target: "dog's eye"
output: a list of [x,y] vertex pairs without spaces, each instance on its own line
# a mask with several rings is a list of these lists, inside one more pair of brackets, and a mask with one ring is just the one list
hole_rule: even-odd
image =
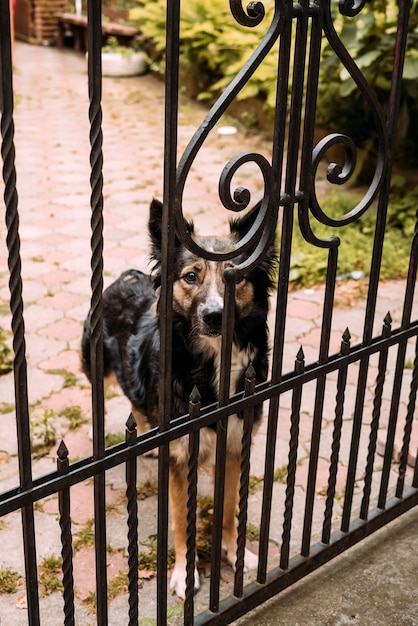
[[183,277],[185,281],[189,284],[193,284],[197,283],[198,279],[196,272],[190,271],[191,272],[187,272]]

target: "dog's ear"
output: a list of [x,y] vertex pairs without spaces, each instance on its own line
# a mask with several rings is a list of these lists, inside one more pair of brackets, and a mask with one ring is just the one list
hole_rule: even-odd
[[161,202],[154,197],[150,205],[149,221],[148,226],[151,242],[152,250],[153,254],[161,251],[162,227],[162,214],[163,206]]
[[[162,220],[163,204],[158,200],[154,198],[150,205],[150,211],[148,227],[151,241],[152,253],[154,258],[158,258],[161,251],[162,231]],[[192,221],[186,221],[187,229],[191,235],[194,231],[194,226]],[[180,242],[176,236],[175,242],[176,246],[180,244]]]
[[238,239],[242,239],[249,231],[252,228],[261,205],[261,200],[247,213],[244,216],[236,218],[230,221],[230,231],[232,234],[236,234]]

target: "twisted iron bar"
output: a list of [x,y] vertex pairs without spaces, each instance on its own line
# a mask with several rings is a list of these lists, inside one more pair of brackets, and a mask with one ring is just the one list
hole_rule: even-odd
[[[138,580],[138,515],[137,492],[137,456],[131,456],[126,463],[126,484],[127,510],[128,516],[127,520],[128,528],[128,582],[129,604],[129,626],[137,625],[139,616],[138,603],[138,593],[139,589]],[[131,446],[135,444],[137,439],[137,431],[135,419],[131,413],[126,423],[125,440],[127,445]]]
[[[101,55],[102,29],[101,0],[88,0],[88,67],[90,138],[91,150],[90,154],[91,174],[90,178],[91,192],[91,227],[92,231],[91,244],[92,253],[91,264],[92,271],[91,284],[92,293],[91,300],[91,333],[90,346],[92,381],[93,445],[93,454],[96,459],[104,457],[105,453],[104,418],[104,386],[102,297],[103,285],[103,190],[102,115],[101,101],[102,89]],[[108,624],[106,548],[105,485],[105,473],[99,473],[94,476],[94,513],[96,574],[97,621],[101,624]]]
[[[291,524],[293,515],[293,511],[295,484],[297,461],[297,454],[299,439],[300,410],[302,393],[302,386],[300,385],[294,389],[292,396],[292,402],[291,423],[288,462],[288,470],[285,501],[285,507],[282,536],[282,544],[280,556],[280,567],[284,570],[288,568],[291,528]],[[295,363],[295,374],[299,374],[303,373],[305,365],[304,353],[302,347],[298,351]]]
[[[401,497],[403,489],[406,470],[413,418],[418,382],[418,343],[417,341],[415,356],[407,413],[399,469],[399,476],[396,491],[396,496]],[[407,328],[410,324],[415,291],[418,259],[418,210],[417,212],[413,240],[411,246],[411,253],[405,289],[404,309],[402,315],[402,328]],[[413,481],[413,485],[416,486],[418,473],[418,463],[416,463]]]
[[[194,606],[194,590],[195,582],[194,577],[196,558],[196,520],[198,472],[198,463],[200,443],[200,436],[199,431],[192,431],[189,436],[189,455],[187,481],[188,481],[187,502],[187,530],[186,553],[186,587],[184,611],[184,624],[193,624]],[[189,404],[189,411],[190,419],[195,419],[200,416],[201,400],[199,392],[195,385],[190,395]]]
[[[32,474],[26,352],[25,331],[23,307],[18,204],[16,184],[13,108],[12,62],[10,22],[10,4],[8,0],[0,0],[0,81],[1,132],[2,140],[1,151],[3,162],[4,198],[6,209],[5,219],[7,228],[8,267],[10,272],[9,283],[10,293],[11,323],[13,334],[15,399],[16,403],[16,420],[20,487],[24,490],[32,488]],[[28,621],[31,626],[36,626],[40,623],[39,600],[39,592],[37,582],[37,565],[33,502],[22,508],[21,513],[23,534],[26,580],[26,595],[28,607]]]
[[[316,195],[315,182],[319,163],[332,146],[341,145],[345,151],[345,161],[343,165],[331,163],[327,171],[327,180],[333,184],[342,185],[350,179],[354,172],[357,156],[357,149],[352,139],[340,133],[332,133],[323,138],[315,147],[312,154],[312,173],[310,178],[309,193],[310,198],[309,207],[312,213],[317,220],[326,225],[337,227],[350,223],[357,219],[369,208],[376,197],[382,184],[388,166],[387,143],[383,110],[374,92],[369,85],[364,76],[348,52],[335,30],[329,3],[325,2],[321,7],[323,14],[323,32],[338,58],[343,64],[363,95],[371,110],[376,126],[378,147],[376,168],[372,180],[366,193],[357,205],[347,214],[337,218],[332,218],[326,215],[321,208]],[[351,0],[340,0],[340,10],[343,15],[352,16],[357,15],[365,5],[365,0],[358,2]]]
[[[219,193],[224,206],[230,210],[239,211],[248,206],[250,199],[250,191],[239,187],[232,196],[228,188],[233,175],[240,166],[249,161],[254,161],[262,172],[265,187],[264,196],[259,210],[260,214],[252,228],[244,240],[225,253],[214,253],[199,246],[190,235],[183,213],[182,201],[185,184],[192,165],[201,147],[211,131],[242,88],[260,65],[275,44],[285,25],[286,13],[277,1],[274,14],[267,33],[249,59],[213,106],[193,136],[180,159],[177,169],[177,178],[175,208],[177,230],[181,239],[190,250],[206,258],[219,261],[233,258],[249,248],[255,240],[263,241],[251,255],[251,259],[246,265],[246,271],[257,263],[271,240],[271,235],[274,231],[277,218],[277,208],[274,204],[274,175],[270,164],[262,155],[251,153],[239,155],[231,160],[225,167],[219,183]],[[236,0],[230,0],[231,13],[240,24],[251,27],[255,26],[261,22],[265,15],[264,6],[259,2],[253,2],[248,5],[248,15],[243,11],[241,3]],[[266,230],[270,234],[270,238],[265,237]]]
[[[376,384],[373,405],[372,418],[370,426],[370,430],[368,450],[365,474],[365,481],[361,506],[360,511],[360,519],[367,519],[372,485],[372,476],[377,440],[380,417],[383,394],[384,385],[386,378],[386,373],[388,357],[388,349],[384,349],[379,353],[378,373],[376,379]],[[392,320],[389,311],[384,319],[382,331],[382,337],[386,338],[391,335],[391,328]]]
[[399,475],[396,490],[396,497],[401,498],[406,474],[406,469],[408,462],[408,454],[412,430],[417,395],[418,383],[418,340],[416,344],[414,364],[407,409],[407,413],[405,422],[403,439],[399,464]]
[[[74,626],[75,622],[74,588],[73,565],[72,532],[71,528],[70,503],[70,488],[65,488],[58,493],[60,519],[59,517],[59,522],[61,530],[61,542],[62,548],[61,552],[62,560],[63,586],[64,610],[64,626]],[[57,451],[57,470],[60,475],[68,474],[69,470],[68,448],[62,440]]]
[[[103,376],[102,369],[103,354],[102,333],[103,252],[103,154],[102,149],[103,143],[101,98],[102,94],[101,75],[101,2],[88,1],[88,33],[89,37],[88,72],[89,88],[90,156],[91,173],[90,177],[91,195],[90,199],[91,211],[91,248],[92,252],[91,261],[92,274],[91,279],[91,348],[93,391],[93,429],[102,431],[102,425],[104,410],[101,388]],[[104,437],[94,436],[94,451],[96,456],[102,456],[104,452]]]
[[[11,325],[13,333],[13,347],[15,355],[14,363],[16,383],[20,390],[19,397],[23,397],[21,384],[25,385],[26,371],[26,354],[25,327],[23,313],[23,308],[20,244],[18,202],[18,197],[16,186],[15,151],[13,140],[14,136],[14,124],[12,115],[4,110],[1,119],[1,127],[2,139],[3,177],[5,185],[4,196],[6,208],[5,218],[7,229],[6,239],[8,251],[8,265],[10,273],[9,281],[10,295],[10,305],[12,316]],[[21,402],[20,407],[25,410]]]
[[102,147],[103,143],[102,122],[102,109],[100,103],[93,100],[90,105],[89,112],[89,117],[91,125],[90,135],[91,149],[90,161],[92,170],[90,179],[91,187],[91,228],[92,232],[91,241],[92,256],[91,261],[92,276],[91,281],[92,292],[91,305],[91,337],[92,345],[96,347],[102,335],[102,316],[101,305],[103,286],[103,176],[102,172],[103,164]]
[[31,463],[23,463],[23,457],[30,458],[30,443],[28,405],[25,329],[23,309],[19,224],[18,197],[16,182],[15,151],[14,141],[13,98],[10,32],[10,22],[9,3],[3,2],[1,6],[0,26],[1,38],[1,72],[1,133],[2,139],[1,152],[3,163],[4,198],[6,211],[4,216],[7,229],[6,241],[8,250],[9,284],[10,293],[11,325],[13,333],[14,367],[18,437],[18,444],[20,448],[19,461],[21,487],[30,488],[32,481]]
[[[339,370],[338,374],[337,387],[335,416],[330,459],[328,487],[324,516],[324,521],[322,539],[322,543],[329,543],[330,537],[332,509],[336,490],[336,484],[342,428],[345,394],[347,375],[347,365]],[[343,334],[341,344],[341,354],[345,355],[350,352],[350,342],[351,338],[348,327]]]
[[[254,407],[252,406],[245,409],[243,419],[242,451],[241,456],[240,475],[241,473],[239,492],[238,532],[237,541],[236,569],[234,587],[234,593],[235,597],[242,597],[243,589],[243,577],[245,561],[246,528],[247,526],[250,465],[250,459],[254,413]],[[251,362],[246,371],[244,393],[246,397],[253,395],[255,390],[256,373]]]

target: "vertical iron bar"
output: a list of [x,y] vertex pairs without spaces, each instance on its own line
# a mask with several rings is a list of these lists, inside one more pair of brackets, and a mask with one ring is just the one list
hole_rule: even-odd
[[[320,375],[317,380],[310,451],[308,477],[306,496],[304,520],[301,553],[304,556],[309,556],[315,496],[316,481],[324,401],[325,395],[326,379],[325,375]],[[329,251],[328,263],[324,301],[324,309],[321,333],[321,341],[319,355],[319,362],[325,362],[328,356],[332,313],[337,267],[338,247],[332,247]]]
[[393,162],[393,155],[395,146],[398,116],[402,85],[402,76],[407,40],[409,15],[411,3],[407,0],[399,0],[399,9],[393,68],[386,126],[387,142],[387,152],[386,169],[379,198],[369,283],[369,289],[366,307],[363,343],[370,343],[372,336],[376,302],[379,280],[388,203]]
[[416,458],[416,459],[414,471],[412,482],[412,486],[415,488],[418,488],[418,447],[417,445]]
[[[301,226],[305,219],[309,201],[308,193],[311,171],[311,161],[314,137],[316,104],[321,46],[323,19],[322,12],[317,5],[311,3],[310,8],[313,13],[306,92],[304,130],[301,160],[300,189],[304,196],[299,206],[299,217]],[[312,432],[305,511],[301,553],[305,556],[309,555],[318,459],[326,378],[320,375],[317,380]],[[319,353],[319,362],[323,364],[328,358],[337,268],[338,252],[338,240],[334,238],[334,241],[324,242],[329,248],[321,334]],[[319,240],[315,243],[320,244]]]
[[[360,519],[367,519],[369,506],[372,483],[373,469],[381,408],[384,384],[385,380],[388,356],[388,348],[381,350],[379,355],[378,372],[376,383],[375,394],[373,404],[372,419],[370,427],[370,432],[367,461],[365,473],[365,480],[362,503],[361,502]],[[391,333],[391,317],[389,313],[385,317],[382,333],[383,338],[389,337]]]
[[[403,490],[407,461],[408,459],[408,451],[411,433],[416,398],[417,386],[417,369],[418,365],[417,360],[418,345],[416,345],[416,353],[410,391],[404,434],[399,470],[399,476],[396,491],[396,496],[400,498]],[[405,288],[404,305],[401,326],[403,328],[409,327],[410,323],[415,291],[418,259],[417,257],[418,245],[418,213],[417,211],[414,233],[411,248],[410,258],[406,283]],[[416,485],[417,479],[418,463],[416,463],[413,485]]]
[[313,512],[314,506],[317,471],[322,421],[326,381],[325,375],[320,375],[317,380],[313,417],[312,434],[310,447],[308,477],[307,481],[304,518],[302,537],[301,552],[302,556],[309,557]]
[[[196,561],[196,522],[198,470],[198,462],[200,442],[200,435],[199,431],[193,430],[189,436],[188,488],[187,511],[187,540],[186,563],[186,589],[184,607],[184,624],[193,624],[194,616],[194,591],[195,583],[194,576]],[[190,396],[189,409],[190,419],[196,419],[200,413],[200,394],[195,386]]]
[[341,528],[342,532],[348,532],[350,523],[351,511],[353,497],[359,447],[365,394],[366,390],[369,361],[369,357],[364,357],[360,362],[356,399],[354,412],[350,452],[347,474],[345,495],[343,509]]
[[[70,489],[66,487],[58,493],[58,497],[60,520],[59,520],[61,531],[63,586],[64,610],[64,626],[74,626],[75,622],[74,588],[72,536],[70,510]],[[68,449],[62,440],[57,452],[57,468],[58,474],[63,475],[68,474],[69,470]]]
[[[25,329],[23,307],[19,225],[18,198],[16,183],[15,152],[14,140],[12,60],[10,18],[10,0],[0,0],[0,31],[1,125],[4,192],[4,198],[6,210],[5,218],[7,230],[8,265],[10,273],[9,286],[11,296],[10,303],[12,318],[14,361],[14,378],[20,487],[24,490],[32,488],[32,477],[30,429],[28,398]],[[22,522],[29,626],[38,626],[40,622],[39,607],[39,595],[37,579],[37,564],[33,504],[28,504],[21,510]]]
[[[292,2],[288,0],[284,2],[286,14],[285,23],[280,40],[280,46],[278,62],[278,74],[272,162],[273,172],[277,172],[276,185],[278,202],[280,198],[287,110],[289,69],[290,61],[292,20],[291,15]],[[285,205],[283,215],[276,313],[275,322],[272,368],[272,383],[279,382],[282,375],[282,369],[286,313],[288,293],[289,273],[293,223],[292,207],[288,210]],[[271,511],[271,502],[273,485],[275,452],[277,433],[279,402],[279,396],[274,396],[270,401],[268,418],[261,521],[260,525],[259,558],[257,577],[258,583],[264,583],[266,579],[268,546],[270,529]]]
[[[245,551],[248,508],[250,461],[253,423],[254,419],[254,406],[244,408],[243,421],[242,452],[241,459],[241,472],[239,496],[238,530],[237,547],[236,568],[234,584],[234,597],[242,597],[243,591],[243,579],[245,560]],[[253,395],[255,390],[255,383],[256,373],[251,363],[246,372],[244,393],[246,397]]]
[[404,484],[408,459],[408,455],[413,421],[416,404],[418,384],[418,341],[417,339],[415,349],[415,357],[408,404],[404,430],[403,440],[399,465],[399,473],[395,496],[401,499],[403,492]]
[[[288,142],[288,150],[286,168],[286,175],[285,192],[291,199],[295,197],[295,189],[297,176],[299,153],[299,145],[305,77],[306,52],[308,24],[308,4],[307,0],[302,0],[298,6],[296,31],[292,89]],[[294,207],[294,200],[291,200],[289,206],[284,209],[290,212]]]
[[[396,126],[399,104],[403,65],[406,46],[407,30],[409,14],[409,4],[406,0],[402,0],[399,5],[398,29],[395,50],[394,67],[386,128],[387,134],[388,151],[386,157],[386,168],[379,197],[374,242],[372,256],[368,296],[366,305],[363,344],[369,344],[372,336],[376,302],[386,221],[387,210]],[[349,527],[359,443],[369,361],[368,357],[361,359],[354,417],[349,466],[341,529],[346,533]]]
[[404,340],[399,343],[397,359],[396,363],[389,416],[383,465],[378,501],[378,507],[382,509],[386,508],[386,500],[392,461],[394,444],[401,392],[406,351],[407,342]]
[[[164,161],[164,174],[161,263],[161,286],[159,302],[160,314],[159,320],[161,349],[159,363],[160,372],[159,383],[159,426],[163,431],[169,428],[171,416],[172,378],[172,315],[173,281],[172,262],[175,243],[175,210],[179,209],[176,199],[176,178],[177,154],[179,65],[179,40],[180,0],[167,1],[166,14],[166,47]],[[158,535],[157,558],[157,626],[165,626],[167,617],[168,501],[169,467],[169,445],[160,446],[158,460]]]
[[416,216],[416,220],[413,238],[411,246],[411,251],[406,283],[405,287],[404,306],[402,316],[401,328],[405,328],[410,325],[411,317],[416,285],[418,257],[418,210]]
[[[91,188],[91,220],[92,236],[91,241],[92,257],[91,261],[92,273],[91,324],[92,330],[90,352],[91,356],[93,427],[93,454],[95,459],[101,458],[105,455],[103,361],[103,329],[102,306],[103,278],[103,191],[102,114],[101,101],[102,89],[101,56],[102,29],[101,22],[101,0],[88,0],[87,6],[88,22],[88,62],[90,138],[91,150],[90,156],[91,170],[90,184]],[[105,498],[105,473],[94,475],[95,544],[96,568],[96,591],[97,621],[100,626],[106,626],[108,622],[107,588],[106,533]]]
[[[214,509],[212,535],[212,550],[209,606],[211,611],[215,613],[219,610],[219,588],[222,545],[222,532],[225,484],[225,466],[227,442],[228,416],[217,421],[216,455],[214,485]],[[225,284],[224,306],[222,322],[222,335],[219,392],[219,407],[228,404],[230,391],[230,371],[232,344],[235,315],[235,273],[231,267],[224,271],[226,286]]]
[[[324,518],[322,537],[322,542],[326,544],[330,542],[332,513],[334,500],[336,489],[336,482],[338,470],[338,463],[341,439],[344,405],[345,392],[347,377],[347,366],[343,366],[338,372],[336,405],[332,445],[330,462],[328,486]],[[348,327],[342,336],[341,347],[341,354],[344,355],[348,354],[350,350],[350,335]]]
[[[299,439],[300,410],[302,394],[302,385],[299,385],[293,389],[292,400],[291,423],[288,462],[288,469],[286,490],[281,552],[280,553],[280,568],[284,570],[288,568],[290,549],[291,526],[293,513],[295,483],[297,463],[297,456]],[[300,347],[295,363],[295,375],[302,374],[304,370],[305,363],[303,349]]]
[[[129,626],[137,626],[139,617],[138,596],[139,587],[138,582],[138,515],[137,492],[137,456],[131,456],[126,462],[126,483],[127,509],[128,517],[127,521],[128,527],[128,576],[129,606]],[[135,419],[131,413],[126,423],[125,438],[126,443],[129,447],[135,444],[137,439],[137,431]]]

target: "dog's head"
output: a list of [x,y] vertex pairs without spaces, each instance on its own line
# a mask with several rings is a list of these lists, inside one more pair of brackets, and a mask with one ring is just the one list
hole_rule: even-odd
[[[225,285],[224,270],[244,260],[242,255],[236,259],[219,262],[207,260],[189,251],[176,237],[173,265],[174,278],[173,307],[175,312],[190,323],[192,334],[197,336],[211,338],[220,336],[221,332]],[[276,259],[274,243],[259,265],[236,282],[236,327],[250,318],[265,321],[268,309],[268,298],[272,283]],[[193,222],[187,222],[188,231],[202,248],[216,252],[224,252],[231,249],[231,244],[241,240],[249,231],[254,222],[259,207],[258,205],[242,217],[230,221],[230,234],[225,237],[208,236],[202,237],[195,234]],[[162,203],[154,199],[150,207],[149,231],[151,240],[151,255],[155,263],[153,270],[154,284],[157,289],[160,285],[162,222]],[[246,255],[251,255],[252,249]]]

